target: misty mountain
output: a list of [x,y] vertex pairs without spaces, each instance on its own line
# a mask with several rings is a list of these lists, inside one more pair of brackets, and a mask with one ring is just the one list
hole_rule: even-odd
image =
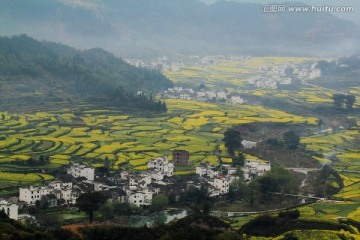
[[136,91],[156,91],[173,86],[172,82],[159,72],[152,70],[141,69],[130,65],[106,51],[98,48],[81,51],[64,45],[48,42],[41,42],[24,35],[10,37],[0,37],[0,102],[2,106],[22,104],[39,105],[37,104],[68,102],[103,102],[114,106],[144,108],[151,110],[161,110],[159,105],[159,109],[155,109],[158,103],[144,96],[136,96]]
[[261,4],[256,4],[222,1],[208,5],[197,0],[107,0],[101,1],[79,0],[75,1],[63,0],[52,1],[42,0],[2,0],[0,11],[0,34],[9,35],[25,33],[36,38],[65,43],[80,48],[102,47],[122,57],[149,56],[155,56],[178,53],[187,54],[262,54],[285,55],[293,54],[310,55],[331,55],[351,53],[357,49],[360,37],[360,27],[353,23],[338,18],[328,13],[263,13]]

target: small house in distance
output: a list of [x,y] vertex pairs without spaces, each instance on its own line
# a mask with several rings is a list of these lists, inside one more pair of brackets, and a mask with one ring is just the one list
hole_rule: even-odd
[[173,162],[175,166],[187,166],[189,165],[189,161],[190,153],[188,151],[184,150],[174,150],[172,154],[172,156]]
[[[148,169],[150,170],[154,170],[158,172],[162,172],[164,176],[165,175],[169,177],[173,176],[174,166],[174,164],[168,161],[167,157],[163,156],[164,157],[157,157],[159,158],[149,160],[148,165]],[[149,176],[150,177],[150,181],[151,181],[151,177]]]
[[10,203],[4,199],[0,199],[0,211],[2,211],[11,219],[18,220],[18,205]]
[[89,181],[94,181],[95,175],[95,169],[87,166],[85,165],[81,165],[77,163],[73,163],[67,170],[67,173],[75,178],[84,177]]

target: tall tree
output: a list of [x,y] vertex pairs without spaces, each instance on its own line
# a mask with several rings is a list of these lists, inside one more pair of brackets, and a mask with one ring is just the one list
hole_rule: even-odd
[[93,215],[94,211],[98,210],[106,201],[106,200],[105,196],[98,192],[90,192],[88,193],[84,193],[79,196],[77,200],[76,205],[79,209],[81,211],[88,213],[89,217],[89,222],[92,223],[93,219]]
[[199,212],[202,210],[203,212],[204,213],[209,210],[210,206],[209,200],[210,201],[208,188],[205,184],[201,185],[200,189],[194,186],[190,186],[187,191],[186,196],[187,194],[187,201],[190,202],[190,206],[194,211]]
[[248,191],[247,186],[244,182],[243,178],[236,178],[238,179],[234,179],[230,184],[229,188],[229,192],[228,196],[229,200],[233,201],[240,200],[244,197],[246,192]]
[[333,94],[333,98],[332,96],[334,102],[333,103],[335,108],[339,108],[339,109],[343,107],[344,97],[344,95],[342,94]]
[[298,134],[297,134],[293,131],[288,131],[283,134],[283,140],[286,146],[291,149],[297,149],[298,146],[300,142],[300,138]]
[[274,192],[281,193],[292,193],[297,191],[298,190],[298,186],[296,184],[289,171],[281,167],[277,167],[273,166],[271,170],[264,175],[256,179],[260,186],[259,190],[263,195],[263,200],[266,200],[265,201],[270,199],[270,193]]
[[355,96],[356,95],[346,95],[345,100],[345,105],[348,110],[352,109],[353,105],[354,104],[356,99]]
[[168,206],[169,202],[169,200],[167,196],[163,194],[158,194],[152,198],[151,210],[155,211],[159,211],[163,209]]
[[341,109],[345,109],[349,110],[352,109],[354,102],[355,104],[356,99],[355,95],[336,94],[335,94],[333,94],[333,98],[332,96],[334,102],[333,103],[335,108]]
[[225,143],[225,147],[226,147],[229,154],[229,155],[234,156],[235,154],[235,150],[239,149],[242,145],[241,143],[242,141],[241,132],[233,128],[230,128],[226,130],[224,134],[224,138],[221,140]]
[[232,165],[233,167],[244,166],[245,162],[245,156],[242,152],[237,155],[239,156],[235,156],[231,159],[233,160]]

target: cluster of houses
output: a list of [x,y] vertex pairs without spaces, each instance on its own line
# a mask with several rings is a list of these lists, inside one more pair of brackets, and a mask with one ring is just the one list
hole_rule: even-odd
[[271,170],[271,166],[270,162],[266,161],[262,161],[257,159],[256,160],[252,159],[246,159],[244,165],[241,169],[242,170],[245,182],[247,182],[251,181],[257,176],[261,176],[265,174],[265,172],[269,171]]
[[[230,183],[237,178],[236,173],[237,169],[228,165],[223,165],[216,167],[206,164],[202,164],[196,168],[197,177],[181,183],[172,178],[174,171],[174,166],[189,166],[189,152],[182,150],[174,150],[172,162],[165,156],[152,159],[148,161],[148,170],[140,172],[121,171],[119,174],[111,175],[105,172],[97,171],[89,166],[73,163],[67,170],[67,174],[63,175],[58,179],[39,186],[19,187],[19,198],[13,197],[7,200],[0,198],[0,209],[11,218],[16,220],[20,217],[18,213],[19,209],[26,206],[47,207],[52,207],[64,205],[69,206],[76,204],[77,198],[83,193],[94,191],[101,192],[110,202],[115,200],[140,207],[145,207],[151,205],[153,196],[160,193],[168,195],[172,193],[179,197],[191,185],[198,187],[194,182],[199,183],[199,178],[205,179],[209,187],[209,196],[213,197],[225,195],[229,192]],[[246,181],[250,181],[254,176],[261,175],[265,172],[270,170],[270,164],[266,162],[262,162],[253,160],[246,160],[245,165],[242,169]]]
[[233,61],[243,61],[249,58],[246,56],[202,56],[194,55],[186,56],[179,54],[171,56],[163,56],[158,58],[145,60],[141,59],[125,59],[126,62],[137,67],[165,72],[170,71],[179,71],[183,67],[192,66],[196,66],[200,67],[204,69],[209,69],[211,65],[212,65],[224,62]]
[[321,70],[317,68],[316,63],[305,63],[298,65],[288,63],[282,66],[273,66],[271,69],[266,66],[262,66],[260,67],[257,75],[253,76],[248,79],[248,83],[258,88],[264,88],[277,89],[279,85],[289,85],[293,83],[293,79],[298,79],[302,81],[313,80],[321,76]]
[[117,200],[121,202],[127,202],[138,207],[150,205],[154,194],[158,194],[160,190],[157,186],[167,184],[163,181],[165,177],[172,177],[174,170],[174,164],[165,157],[159,157],[155,159],[151,159],[148,163],[148,170],[140,173],[130,173],[124,170],[120,174],[108,177],[101,174],[95,174],[95,169],[87,166],[76,163],[72,164],[67,170],[67,174],[57,180],[51,181],[44,185],[39,186],[19,187],[19,198],[10,202],[4,199],[0,200],[0,210],[3,210],[12,219],[18,220],[18,211],[19,207],[36,205],[50,207],[62,205],[74,205],[80,194],[92,191],[98,191],[107,197],[108,201]]
[[[237,172],[240,170],[236,167],[232,167],[231,165],[225,164],[215,167],[210,164],[206,163],[202,163],[200,166],[196,167],[196,174],[201,177],[205,177],[204,178],[208,186],[209,196],[214,197],[225,195],[229,193],[230,185],[232,181],[239,178]],[[250,159],[246,159],[244,166],[239,169],[243,172],[244,182],[249,182],[253,180],[257,176],[262,176],[266,172],[271,170],[271,166],[269,162],[265,161],[256,160]]]
[[241,104],[245,103],[245,100],[238,95],[236,94],[230,94],[225,91],[210,91],[202,90],[196,91],[191,88],[175,87],[173,88],[169,88],[162,93],[161,92],[161,97],[164,98],[178,99],[187,100],[193,100],[205,102],[208,101],[220,101],[233,103],[237,104]]

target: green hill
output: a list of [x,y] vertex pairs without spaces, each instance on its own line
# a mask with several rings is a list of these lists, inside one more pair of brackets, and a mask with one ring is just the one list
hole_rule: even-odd
[[94,102],[103,102],[117,106],[128,107],[137,107],[150,109],[156,109],[156,103],[146,97],[134,95],[138,91],[144,91],[149,92],[171,87],[172,83],[159,72],[137,68],[128,64],[121,59],[114,56],[110,53],[98,48],[82,51],[55,43],[41,42],[24,35],[10,37],[0,37],[0,104],[6,108],[19,105],[42,105],[50,103],[79,102],[87,101]]

